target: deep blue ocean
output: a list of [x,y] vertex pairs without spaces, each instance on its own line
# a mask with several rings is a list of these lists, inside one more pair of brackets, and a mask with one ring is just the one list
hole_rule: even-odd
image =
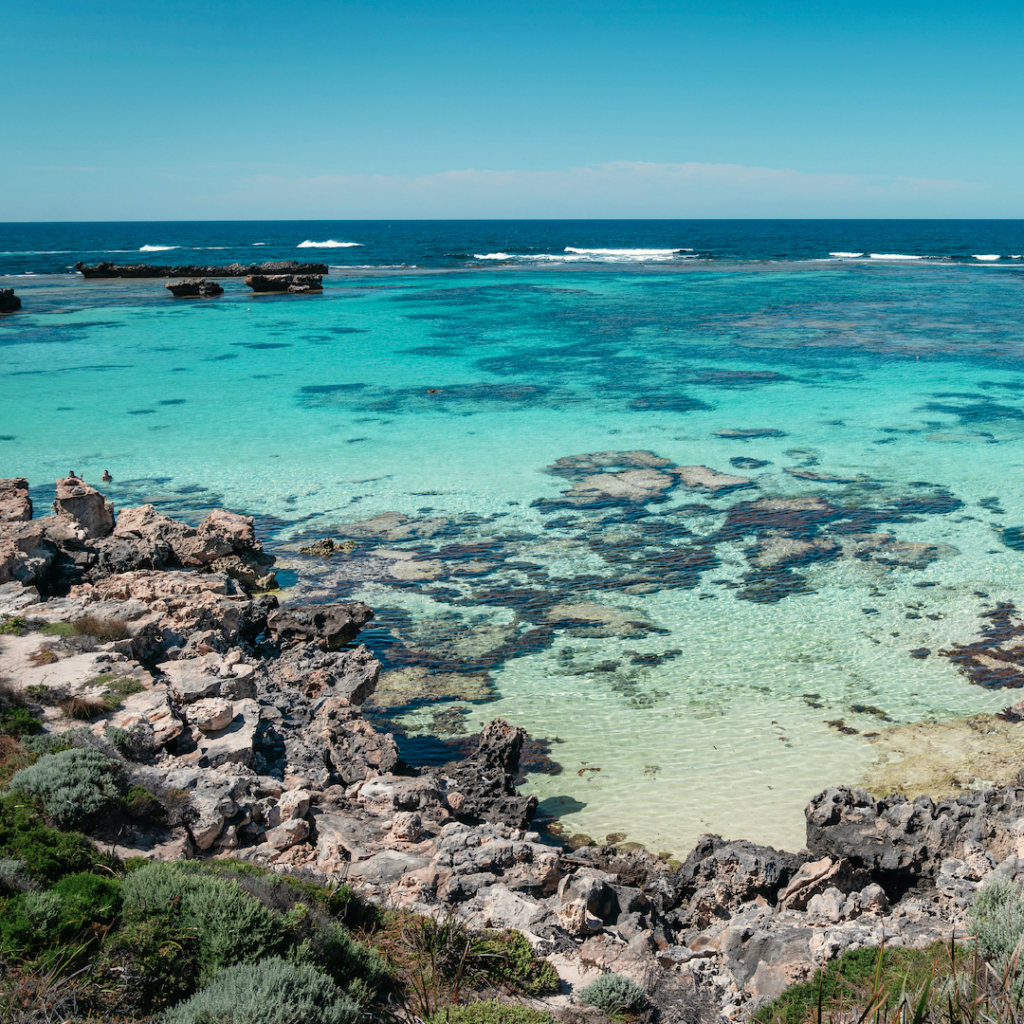
[[[410,761],[451,759],[452,747],[498,713],[548,741],[548,762],[534,761],[526,785],[569,832],[621,833],[654,849],[682,854],[706,831],[799,848],[805,802],[825,785],[865,778],[891,728],[1003,709],[1019,695],[970,684],[954,654],[1003,619],[1016,623],[1024,572],[1024,221],[512,221],[506,222],[272,222],[0,225],[0,287],[15,287],[24,308],[0,319],[0,476],[28,476],[39,514],[47,512],[55,479],[71,470],[101,486],[119,508],[146,503],[195,522],[217,505],[251,514],[280,567],[281,600],[365,600],[377,613],[363,637],[386,666],[367,715],[396,732]],[[174,300],[160,279],[83,280],[73,263],[221,264],[272,259],[320,260],[332,266],[321,295],[254,295],[240,279],[224,279],[222,297]],[[348,544],[328,561],[300,551],[324,535]]]
[[157,264],[255,262],[265,259],[306,259],[341,266],[450,268],[513,263],[676,263],[686,261],[800,261],[830,259],[830,254],[860,254],[859,259],[890,256],[938,261],[975,262],[980,257],[1020,258],[1024,251],[1024,221],[908,220],[657,220],[543,221],[306,221],[0,224],[0,274],[65,274],[76,261],[149,262]]

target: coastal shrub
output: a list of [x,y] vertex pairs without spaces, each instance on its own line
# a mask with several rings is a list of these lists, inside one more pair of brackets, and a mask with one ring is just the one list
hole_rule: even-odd
[[1024,894],[1018,886],[1007,881],[996,880],[988,883],[979,890],[969,914],[970,931],[977,941],[979,953],[992,963],[1001,974],[1005,974],[1013,979],[1015,990],[1024,986],[1024,952],[1021,947],[1024,936]]
[[17,860],[21,862],[24,875],[37,883],[50,884],[69,874],[88,870],[102,860],[93,846],[79,833],[54,829],[42,823],[38,800],[14,794],[0,798],[0,858]]
[[610,1016],[624,1013],[639,1012],[647,1007],[648,999],[643,989],[631,979],[622,975],[608,973],[600,977],[580,991],[579,996],[583,1002],[597,1007]]
[[210,984],[183,1003],[163,1013],[162,1024],[360,1024],[363,1016],[359,1006],[340,991],[329,977],[311,967],[292,963],[279,957],[272,957],[255,964],[241,964],[224,971]]
[[59,707],[67,717],[73,719],[81,721],[90,721],[111,710],[104,698],[90,696],[82,694],[75,694],[60,702]]
[[46,892],[28,891],[6,904],[0,923],[0,948],[7,953],[30,954],[43,947],[74,942],[94,924],[109,924],[116,916],[119,882],[112,878],[104,878],[89,872],[80,872],[65,876]]
[[24,736],[39,733],[43,724],[24,707],[9,707],[0,710],[0,731],[6,735],[18,739]]
[[298,936],[305,933],[305,937],[289,956],[292,960],[315,968],[330,976],[333,981],[360,1002],[368,1002],[391,975],[387,961],[378,951],[355,940],[343,925],[319,913],[299,915],[293,910],[287,921]]
[[226,967],[241,963],[254,963],[266,957],[286,952],[290,944],[289,931],[285,920],[248,895],[235,881],[206,875],[193,875],[177,869],[175,864],[155,863],[128,874],[122,889],[123,913],[128,920],[161,919],[169,930],[189,934],[195,938],[199,982],[209,980]]
[[26,621],[22,616],[0,615],[0,635],[21,636],[27,627]]
[[487,1000],[443,1008],[428,1018],[426,1024],[553,1024],[553,1017],[548,1013],[519,1004],[502,1003],[496,1000]]
[[43,647],[38,650],[29,656],[29,660],[34,666],[39,667],[49,664],[55,664],[59,659],[56,653],[51,648]]
[[488,932],[470,942],[469,959],[474,966],[479,966],[492,984],[500,984],[513,991],[527,995],[535,996],[559,991],[560,983],[557,973],[550,963],[537,957],[528,939],[520,933],[513,930],[501,932]]
[[94,749],[82,749],[75,747],[41,757],[36,763],[18,772],[12,777],[9,788],[14,792],[25,792],[40,796],[47,814],[61,827],[72,826],[107,808],[116,799],[123,780],[122,766]]

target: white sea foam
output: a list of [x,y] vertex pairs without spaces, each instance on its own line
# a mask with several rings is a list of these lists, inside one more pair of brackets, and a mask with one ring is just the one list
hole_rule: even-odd
[[685,252],[692,252],[693,248],[655,249],[641,249],[625,248],[621,249],[609,248],[586,248],[566,247],[564,252],[585,255],[616,256],[636,257],[651,256],[670,256]]
[[262,242],[255,242],[257,243],[252,243],[253,246],[264,246],[268,243]]
[[27,255],[63,254],[71,253],[74,250],[45,250],[43,251],[8,251],[0,252],[0,256]]
[[895,254],[887,254],[871,253],[870,258],[874,259],[897,260],[921,260],[923,257],[917,255]]
[[998,254],[974,254],[972,258],[982,261],[996,261],[1002,257]]
[[137,251],[142,252],[152,252],[173,250],[181,247],[177,246],[149,245],[144,245]]
[[298,244],[297,248],[340,248],[357,247],[363,245],[361,243],[338,241],[331,239],[322,242],[316,241],[306,240]]
[[865,254],[862,252],[830,252],[829,255],[833,257],[844,258],[854,258],[861,257]]

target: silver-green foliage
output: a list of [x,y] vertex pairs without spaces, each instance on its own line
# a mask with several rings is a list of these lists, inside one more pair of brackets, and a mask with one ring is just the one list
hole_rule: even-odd
[[1017,979],[1014,987],[1019,987],[1024,979],[1024,956],[1020,947],[1024,932],[1024,894],[1019,887],[1009,882],[999,880],[988,883],[980,889],[970,912],[970,930],[977,940],[979,952],[1002,972],[1010,971]]
[[48,815],[61,827],[69,827],[100,811],[116,799],[123,780],[122,765],[94,749],[71,748],[43,756],[34,764],[17,772],[11,779],[9,787],[12,792],[25,792],[37,795],[42,799]]
[[601,976],[579,993],[580,999],[584,1002],[597,1007],[609,1015],[625,1012],[635,1012],[644,1009],[648,1004],[648,999],[643,989],[634,981],[622,975],[610,973]]
[[128,874],[122,888],[123,916],[129,920],[172,917],[175,925],[197,937],[202,980],[209,980],[226,967],[242,963],[252,964],[266,957],[285,951],[289,943],[288,929],[285,920],[248,895],[235,881],[212,875],[190,874],[172,864],[154,863]]
[[187,1000],[163,1013],[162,1024],[360,1024],[364,1016],[357,1004],[345,996],[327,976],[307,965],[297,965],[279,957],[272,957],[255,964],[241,964],[223,971],[213,982]]

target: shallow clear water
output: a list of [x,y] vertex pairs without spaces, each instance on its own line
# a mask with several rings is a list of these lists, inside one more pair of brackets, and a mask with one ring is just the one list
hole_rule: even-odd
[[[993,267],[835,264],[534,269],[328,277],[323,297],[256,297],[231,280],[222,299],[174,302],[158,283],[19,278],[25,311],[0,320],[0,475],[28,475],[43,512],[55,478],[73,470],[93,482],[108,468],[117,506],[147,501],[195,519],[217,504],[255,514],[284,566],[285,597],[361,598],[379,610],[368,639],[389,667],[375,714],[399,727],[408,750],[446,760],[450,753],[422,737],[470,732],[498,713],[548,740],[561,774],[532,773],[528,785],[569,832],[622,833],[657,850],[683,853],[704,830],[800,847],[805,801],[826,783],[855,781],[873,757],[864,735],[889,724],[1003,708],[1010,696],[971,685],[939,651],[977,636],[980,614],[1020,592],[1024,567],[1015,528],[1023,525],[1022,275]],[[563,495],[585,471],[546,472],[558,459],[583,453],[637,450],[750,478],[750,486],[714,494],[672,482],[654,500],[567,504]],[[765,497],[822,497],[810,519],[743,526],[744,504]],[[801,562],[766,564],[762,547],[774,536],[824,544]],[[356,550],[325,562],[298,553],[299,546],[324,535],[353,537]],[[391,533],[349,527],[390,510],[414,521]],[[881,550],[864,539],[884,532],[894,539]],[[776,432],[746,439],[717,432],[753,430]]]

